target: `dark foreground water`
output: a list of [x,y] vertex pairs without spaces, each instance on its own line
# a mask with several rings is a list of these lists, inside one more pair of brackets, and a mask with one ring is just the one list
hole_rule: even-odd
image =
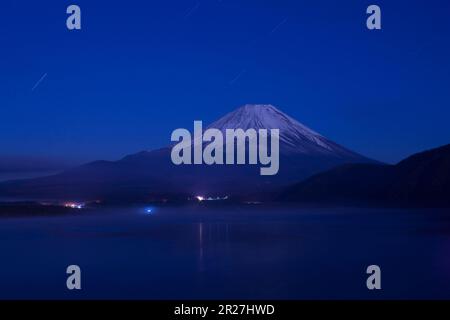
[[[92,212],[80,210],[78,216],[62,217],[32,217],[0,220],[0,298],[51,298],[198,299],[329,299],[450,298],[450,213],[440,210],[313,209],[248,206],[232,207],[208,207],[153,207],[150,215],[144,208],[103,209]],[[66,266],[78,264],[82,270],[82,290],[75,292],[66,290]],[[369,291],[366,287],[366,267],[372,264],[380,265],[382,272],[382,291]]]

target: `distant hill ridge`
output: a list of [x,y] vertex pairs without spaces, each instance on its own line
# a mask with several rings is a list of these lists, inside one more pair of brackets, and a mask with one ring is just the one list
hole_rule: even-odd
[[409,157],[395,165],[367,164],[347,164],[313,176],[286,189],[279,198],[285,200],[310,203],[347,204],[389,205],[412,206],[450,207],[450,144],[438,148],[415,154]]

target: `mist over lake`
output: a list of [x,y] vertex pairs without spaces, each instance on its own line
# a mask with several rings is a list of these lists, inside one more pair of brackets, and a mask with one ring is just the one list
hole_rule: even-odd
[[[79,210],[69,216],[0,218],[0,257],[1,261],[0,284],[0,298],[9,299],[265,299],[372,299],[412,298],[425,299],[450,298],[450,210],[418,209],[303,208],[293,206],[245,205],[211,206],[202,204],[189,206],[120,207]],[[72,264],[80,265],[82,272],[82,290],[67,291],[65,267]],[[366,267],[372,264],[380,265],[382,274],[382,290],[369,291],[366,287]]]

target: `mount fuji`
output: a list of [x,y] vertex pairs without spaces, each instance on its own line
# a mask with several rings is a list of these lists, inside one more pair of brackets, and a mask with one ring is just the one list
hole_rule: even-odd
[[280,129],[280,152],[287,155],[292,154],[301,154],[313,156],[326,156],[339,157],[352,159],[361,159],[361,156],[329,140],[282,112],[272,105],[253,105],[247,104],[230,113],[208,126],[208,128],[213,128],[221,130],[224,135],[226,129],[235,129],[239,128],[245,130],[252,128],[256,130],[261,129]]
[[184,198],[192,195],[221,196],[226,195],[255,199],[263,198],[281,188],[304,179],[320,172],[345,163],[374,163],[374,161],[347,149],[337,144],[305,126],[271,105],[245,105],[219,119],[207,127],[218,129],[223,132],[227,129],[279,129],[280,135],[279,145],[280,155],[280,166],[278,174],[274,176],[259,176],[259,165],[174,165],[170,158],[171,147],[136,153],[117,161],[97,161],[65,171],[56,175],[32,179],[5,182],[0,184],[0,195],[11,197],[24,197],[52,199],[90,200],[107,199],[132,201]]

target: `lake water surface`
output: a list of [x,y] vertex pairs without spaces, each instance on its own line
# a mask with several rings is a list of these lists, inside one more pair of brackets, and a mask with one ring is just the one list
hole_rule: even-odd
[[[247,299],[335,299],[450,298],[450,212],[442,210],[331,209],[249,206],[208,207],[199,205],[182,207],[152,207],[150,212],[143,207],[79,210],[75,216],[10,218],[0,220],[0,299],[30,298],[37,299]],[[82,291],[68,291],[66,287],[66,267],[72,264],[80,265],[82,272]],[[382,273],[382,291],[369,291],[366,287],[366,267],[372,264],[380,265]]]

